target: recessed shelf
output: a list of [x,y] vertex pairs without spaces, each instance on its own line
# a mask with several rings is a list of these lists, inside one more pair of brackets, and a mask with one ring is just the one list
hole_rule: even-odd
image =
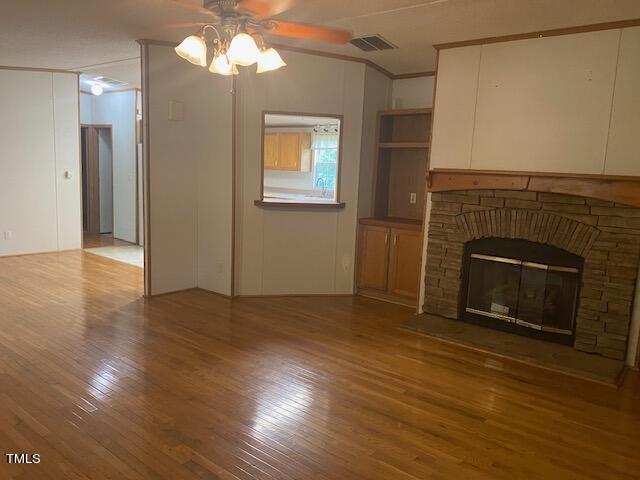
[[327,201],[308,201],[308,202],[296,200],[276,199],[258,199],[254,201],[254,205],[261,207],[284,207],[291,208],[314,209],[344,209],[346,205],[345,202]]
[[430,147],[430,143],[426,142],[381,142],[378,144],[379,148],[390,149],[425,149]]

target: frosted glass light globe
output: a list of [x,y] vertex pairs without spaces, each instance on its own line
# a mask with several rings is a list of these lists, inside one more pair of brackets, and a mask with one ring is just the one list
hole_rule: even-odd
[[248,66],[256,63],[260,55],[260,52],[253,38],[249,35],[245,33],[238,33],[232,40],[227,53],[228,58],[231,63],[243,66]]
[[207,64],[207,47],[203,37],[192,35],[183,40],[179,46],[175,48],[177,54],[191,63],[196,65],[205,67]]
[[276,70],[286,65],[277,51],[273,48],[269,48],[260,52],[260,56],[258,60],[257,73],[262,73],[270,71]]

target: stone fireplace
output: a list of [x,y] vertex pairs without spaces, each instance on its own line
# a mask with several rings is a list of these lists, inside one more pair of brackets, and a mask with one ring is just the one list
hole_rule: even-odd
[[640,252],[640,209],[598,199],[544,192],[505,190],[466,190],[462,191],[432,193],[426,256],[424,310],[429,313],[572,345],[576,349],[620,360],[625,358]]

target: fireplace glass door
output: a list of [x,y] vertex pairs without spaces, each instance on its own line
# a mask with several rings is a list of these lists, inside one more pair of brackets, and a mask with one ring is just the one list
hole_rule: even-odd
[[508,259],[478,254],[474,254],[470,265],[469,276],[469,285],[475,288],[469,288],[467,307],[467,311],[509,321],[515,321],[517,312],[519,287],[521,274],[521,262]]
[[[467,255],[466,301],[461,316],[466,319],[481,318],[512,324],[519,329],[530,329],[555,336],[573,336],[575,314],[577,307],[579,283],[579,269],[575,262],[563,265],[543,263],[539,250],[533,249],[529,258],[534,258],[536,262],[510,256],[491,255],[486,253],[471,253]],[[506,249],[507,254],[516,253],[511,249]],[[552,256],[547,261],[558,260]]]

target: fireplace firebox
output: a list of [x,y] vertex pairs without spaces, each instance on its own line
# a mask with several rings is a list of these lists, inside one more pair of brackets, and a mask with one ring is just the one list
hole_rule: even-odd
[[581,257],[552,246],[516,239],[487,238],[470,241],[465,246],[462,290],[459,319],[497,329],[570,345],[574,343],[576,313],[578,306],[580,279],[584,261]]

